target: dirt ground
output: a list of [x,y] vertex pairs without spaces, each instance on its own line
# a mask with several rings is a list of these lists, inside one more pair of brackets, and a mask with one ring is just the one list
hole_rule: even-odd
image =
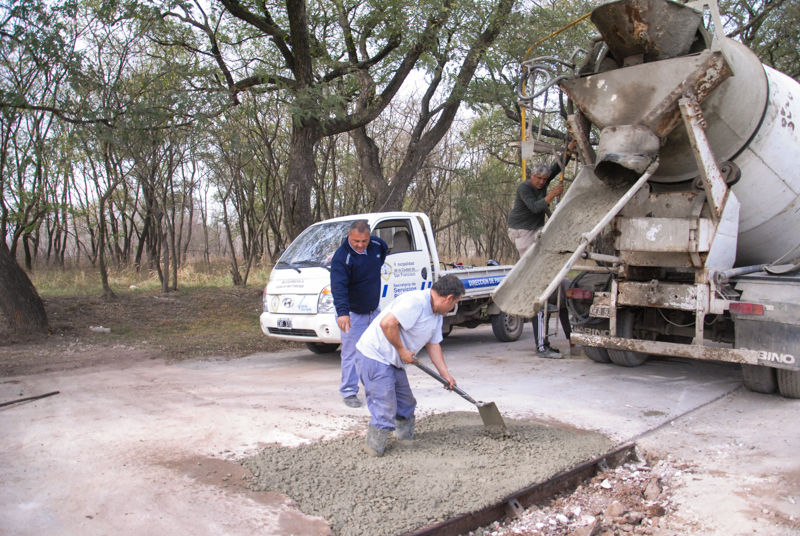
[[[265,337],[259,328],[259,316],[262,311],[261,300],[263,289],[259,287],[231,288],[206,288],[190,288],[163,297],[158,292],[136,291],[120,293],[116,300],[108,301],[99,297],[66,297],[44,298],[45,305],[52,333],[46,336],[19,333],[9,330],[4,317],[0,312],[0,376],[25,375],[110,364],[124,365],[161,357],[169,361],[209,356],[235,358],[259,352],[268,352],[302,347],[302,344]],[[92,327],[110,328],[110,333],[91,331]]]

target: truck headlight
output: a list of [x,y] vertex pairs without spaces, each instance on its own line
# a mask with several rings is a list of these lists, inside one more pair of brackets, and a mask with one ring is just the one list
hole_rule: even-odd
[[317,310],[318,314],[335,313],[334,301],[333,298],[330,285],[327,285],[321,292],[319,296],[318,302],[318,306]]
[[266,288],[265,287],[263,294],[263,298],[262,302],[263,306],[263,312],[269,312],[268,303],[268,296]]

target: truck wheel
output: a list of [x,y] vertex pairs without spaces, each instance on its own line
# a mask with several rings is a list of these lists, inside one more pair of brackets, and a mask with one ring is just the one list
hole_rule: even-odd
[[[628,367],[636,367],[645,363],[649,357],[648,354],[639,352],[614,350],[608,349],[607,352],[612,362],[618,365]],[[628,309],[620,309],[617,314],[617,336],[621,338],[633,338],[633,325],[635,317],[634,313]]]
[[442,330],[442,334],[443,338],[447,338],[452,332],[452,325],[446,325],[448,326],[443,325]]
[[774,393],[778,388],[778,384],[775,368],[757,365],[742,364],[741,369],[742,369],[743,383],[748,390],[759,393],[768,394]]
[[780,369],[776,369],[778,388],[781,395],[787,398],[791,398],[796,399],[800,398],[800,371]]
[[601,348],[584,346],[583,350],[586,356],[590,359],[598,363],[611,363],[611,359],[608,352],[605,348]]
[[496,338],[501,342],[513,342],[519,339],[523,330],[524,325],[524,321],[521,317],[500,313],[501,314],[492,315],[491,320],[493,332]]
[[307,342],[306,345],[308,349],[312,352],[316,354],[324,354],[331,353],[337,350],[340,344],[332,343],[317,343]]

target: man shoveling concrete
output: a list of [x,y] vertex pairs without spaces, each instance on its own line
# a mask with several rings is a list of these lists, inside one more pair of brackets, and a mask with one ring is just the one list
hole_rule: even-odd
[[416,401],[413,396],[406,373],[406,365],[413,363],[415,355],[424,345],[434,365],[441,375],[450,384],[444,388],[451,389],[457,384],[448,371],[441,348],[443,315],[450,311],[460,300],[465,290],[462,282],[456,276],[448,275],[436,281],[430,289],[408,292],[399,297],[371,323],[357,344],[360,378],[365,387],[367,402],[371,417],[364,448],[365,452],[373,456],[382,456],[390,433],[394,430],[397,440],[412,440],[414,435]]

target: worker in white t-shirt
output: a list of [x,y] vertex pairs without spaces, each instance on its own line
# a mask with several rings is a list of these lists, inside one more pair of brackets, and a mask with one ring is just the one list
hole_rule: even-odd
[[406,373],[406,365],[412,363],[416,353],[425,346],[434,365],[442,377],[449,382],[449,389],[457,384],[448,371],[441,348],[443,316],[454,308],[464,293],[463,283],[456,276],[448,275],[435,282],[430,289],[409,292],[401,295],[373,320],[356,345],[360,378],[365,388],[367,404],[372,417],[366,437],[365,452],[373,456],[383,456],[389,433],[395,430],[395,436],[401,440],[413,440],[414,434],[416,400],[413,396]]

